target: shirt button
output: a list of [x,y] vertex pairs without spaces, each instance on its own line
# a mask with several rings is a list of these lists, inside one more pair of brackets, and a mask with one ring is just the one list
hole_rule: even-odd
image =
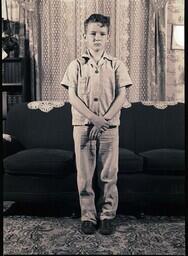
[[95,73],[99,73],[99,71],[97,70],[95,70]]
[[98,101],[98,98],[94,98],[94,101]]

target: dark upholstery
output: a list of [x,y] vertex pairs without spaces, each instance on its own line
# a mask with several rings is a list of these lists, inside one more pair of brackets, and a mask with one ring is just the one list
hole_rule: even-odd
[[37,149],[32,149],[24,150],[5,158],[4,163],[5,172],[12,174],[33,175],[49,175],[54,176],[52,175],[64,176],[73,172],[73,153],[74,152],[57,149],[53,149],[35,148]]
[[73,139],[71,135],[72,133],[71,117],[70,110],[70,104],[66,104],[61,108],[55,108],[51,111],[46,113],[39,110],[40,109],[34,110],[28,109],[27,104],[17,104],[9,113],[6,124],[6,133],[10,134],[16,138],[25,148],[56,148],[68,150],[73,150]]
[[[6,193],[4,196],[5,199],[10,201],[14,200],[20,202],[24,201],[28,202],[33,201],[45,201],[49,202],[51,200],[55,201],[62,200],[62,198],[66,198],[72,196],[74,199],[78,197],[77,190],[77,185],[75,181],[76,179],[76,173],[72,173],[68,175],[61,177],[43,175],[11,175],[5,172],[4,179],[4,189]],[[64,207],[64,205],[61,206]]]
[[13,137],[12,136],[11,141],[6,141],[8,140],[3,139],[3,158],[7,157],[8,156],[16,153],[20,151],[25,149],[21,143]]
[[[168,209],[172,206],[176,209],[183,210],[184,194],[185,145],[184,130],[184,103],[179,103],[162,110],[151,106],[146,106],[140,103],[132,103],[132,107],[126,109],[122,109],[121,116],[121,124],[119,128],[119,161],[118,184],[119,197],[121,205],[127,209],[131,205],[139,206],[141,211],[149,210],[153,204],[157,209]],[[72,202],[75,206],[79,205],[78,198],[76,174],[74,147],[71,119],[71,107],[69,103],[65,103],[64,107],[56,108],[46,113],[38,109],[32,110],[27,107],[27,103],[14,105],[8,113],[5,133],[10,134],[15,139],[10,143],[5,142],[3,146],[4,164],[4,200],[19,201],[48,201],[53,200]],[[94,188],[97,190],[96,197],[99,192],[96,175],[94,179]]]
[[144,160],[145,172],[153,174],[162,174],[169,175],[173,174],[177,175],[181,175],[184,173],[185,169],[185,151],[177,149],[156,149],[158,150],[153,150],[140,153],[140,155],[144,157]]
[[123,148],[120,148],[119,151],[119,173],[133,173],[142,172],[143,170],[143,157],[138,155],[131,151]]
[[134,103],[132,107],[127,109],[122,109],[121,119],[120,136],[120,147],[122,147],[133,150],[135,152],[141,152],[155,149],[168,148],[176,149],[180,149],[184,150],[185,131],[184,126],[184,104],[180,103],[173,106],[168,106],[165,110],[158,109],[153,106],[145,106],[140,103]]

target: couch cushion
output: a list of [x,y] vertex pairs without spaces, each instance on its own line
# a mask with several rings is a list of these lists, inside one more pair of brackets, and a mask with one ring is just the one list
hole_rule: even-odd
[[181,175],[185,172],[185,152],[184,150],[172,149],[159,149],[155,150],[147,151],[138,154],[144,157],[144,171],[148,173],[155,174],[162,174],[166,175],[170,174]]
[[143,164],[143,157],[138,155],[131,151],[123,148],[120,148],[119,151],[119,173],[133,173],[142,172]]
[[66,151],[59,149],[50,149],[36,148],[38,149],[34,149],[24,150],[19,152],[13,155],[9,156],[4,159],[4,166],[5,172],[12,174],[31,175],[35,174],[38,175],[60,175],[62,176],[69,173],[72,173],[74,168],[73,154],[74,153],[70,151]]

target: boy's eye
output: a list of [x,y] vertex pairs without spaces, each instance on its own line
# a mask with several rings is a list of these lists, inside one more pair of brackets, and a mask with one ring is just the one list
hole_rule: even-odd
[[[89,34],[96,36],[96,32],[92,32]],[[107,34],[103,33],[100,33],[101,36],[105,36]]]

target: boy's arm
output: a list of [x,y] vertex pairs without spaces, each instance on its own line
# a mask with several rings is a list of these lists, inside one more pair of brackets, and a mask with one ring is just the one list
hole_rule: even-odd
[[109,120],[113,118],[116,114],[122,107],[127,100],[126,95],[126,88],[132,86],[132,82],[130,77],[127,71],[127,69],[125,65],[121,60],[117,60],[115,63],[115,69],[116,85],[118,90],[118,94],[114,101],[108,110],[106,114],[105,112],[104,118],[107,120]]
[[[119,90],[119,94],[118,95],[111,106],[107,112],[104,116],[105,120],[109,120],[112,119],[115,114],[121,109],[125,102],[126,98],[126,92],[125,87],[121,87]],[[94,126],[90,132],[89,137],[91,139],[95,139],[99,136],[100,136],[102,132],[103,132],[108,128],[98,129]]]
[[103,117],[107,120],[109,120],[113,118],[118,112],[122,107],[125,102],[126,98],[126,91],[125,87],[121,87],[118,92],[119,92],[117,96],[111,106],[108,110]]
[[80,113],[86,117],[88,119],[98,128],[106,127],[107,128],[110,126],[103,116],[99,116],[95,114],[87,108],[87,107],[77,96],[75,90],[75,88],[69,87],[69,91],[68,89],[69,95],[69,101],[72,106]]

